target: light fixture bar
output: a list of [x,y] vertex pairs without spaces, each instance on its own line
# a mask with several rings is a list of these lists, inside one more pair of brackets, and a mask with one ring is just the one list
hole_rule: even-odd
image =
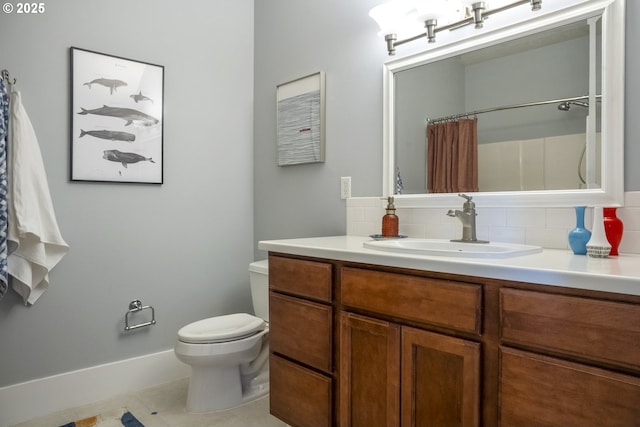
[[486,9],[486,6],[484,2],[476,2],[472,4],[472,11],[473,9],[475,28],[478,29],[483,28],[483,23],[485,16],[490,16],[483,13]]
[[442,26],[437,26],[437,21],[433,20],[429,20],[425,21],[425,32],[418,34],[415,36],[398,40],[395,34],[389,34],[385,36],[388,53],[390,56],[395,54],[395,47],[426,37],[428,38],[429,43],[435,42],[435,35],[441,31],[454,30],[464,27],[471,24],[475,24],[476,28],[482,28],[482,24],[484,20],[492,15],[505,11],[524,4],[531,4],[532,11],[536,11],[541,9],[542,0],[519,0],[512,3],[493,9],[486,10],[484,2],[478,1],[472,5],[474,14],[470,17]]
[[[539,10],[541,9],[541,0],[520,0],[513,3],[502,6],[494,9],[486,10],[483,14],[484,18],[494,14],[499,13],[524,4],[528,3],[532,5],[532,11]],[[536,3],[538,7],[535,8]]]

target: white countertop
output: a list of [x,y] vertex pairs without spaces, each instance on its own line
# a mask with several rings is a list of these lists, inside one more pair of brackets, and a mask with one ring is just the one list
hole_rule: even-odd
[[263,250],[296,255],[407,268],[430,271],[560,286],[635,295],[640,295],[640,255],[628,254],[605,258],[592,258],[585,255],[575,255],[569,250],[544,249],[541,253],[503,259],[486,259],[417,255],[388,252],[363,247],[363,242],[372,240],[368,237],[354,236],[322,237],[260,241],[258,247]]

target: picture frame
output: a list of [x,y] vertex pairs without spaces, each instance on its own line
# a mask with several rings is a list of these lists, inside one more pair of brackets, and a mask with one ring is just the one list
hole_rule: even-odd
[[286,166],[310,163],[321,163],[325,161],[325,75],[324,71],[320,71],[277,86],[276,94],[277,108],[277,166]]
[[81,181],[157,184],[163,184],[164,66],[157,65],[75,47],[71,47],[71,110],[70,181]]

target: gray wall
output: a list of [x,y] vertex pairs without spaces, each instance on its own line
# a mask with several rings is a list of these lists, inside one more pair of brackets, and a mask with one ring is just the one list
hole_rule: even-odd
[[[169,349],[175,345],[177,329],[189,322],[209,316],[251,309],[247,267],[253,259],[252,101],[253,61],[253,0],[108,0],[57,0],[45,2],[46,12],[41,16],[0,14],[0,67],[12,72],[38,136],[60,229],[72,250],[51,273],[51,288],[31,307],[26,307],[12,290],[0,303],[0,386]],[[164,184],[160,186],[69,182],[69,46],[74,46],[165,66]],[[124,334],[122,330],[129,301],[137,298],[155,307],[157,325]]]
[[[254,81],[255,219],[256,240],[345,234],[345,201],[340,199],[340,176],[352,176],[352,196],[377,195],[381,193],[382,131],[382,64],[387,58],[382,42],[376,36],[377,27],[367,12],[381,0],[271,0],[255,2],[255,68]],[[320,70],[326,71],[326,163],[278,167],[276,163],[276,112],[275,91],[277,85]],[[264,252],[256,251],[256,257],[266,256]]]
[[[426,173],[426,160],[427,156],[425,118],[437,118],[466,110],[465,101],[465,68],[456,57],[396,73],[395,83],[396,133],[395,162],[399,169],[403,183],[403,194],[422,194],[427,192]],[[437,86],[424,83],[426,82],[438,82]]]
[[[466,66],[466,111],[473,111],[488,107],[514,104],[584,95],[589,93],[589,38],[587,34],[580,38],[575,38],[522,52],[514,53],[488,61],[480,61]],[[553,105],[507,110],[479,116],[478,124],[478,143],[522,140],[585,132],[585,120],[588,108],[574,109],[572,113],[560,111]],[[518,72],[502,73],[498,70],[514,70]],[[524,67],[519,64],[531,64]],[[597,80],[600,73],[596,73]]]
[[[381,0],[344,1],[340,0],[272,0],[255,2],[255,97],[254,144],[256,160],[255,167],[255,240],[343,234],[346,228],[344,204],[339,198],[339,177],[347,175],[352,176],[352,196],[379,196],[382,192],[382,64],[389,59],[383,41],[376,36],[378,28],[367,12]],[[282,168],[275,166],[275,86],[283,82],[320,70],[326,70],[327,112],[326,163]],[[640,109],[640,57],[636,49],[640,41],[640,1],[628,0],[627,5],[625,167],[625,190],[640,191],[640,171],[635,165],[640,159],[640,128],[636,124]],[[414,43],[397,48],[397,58],[425,48],[421,42]],[[265,256],[262,251],[256,250],[256,256]]]

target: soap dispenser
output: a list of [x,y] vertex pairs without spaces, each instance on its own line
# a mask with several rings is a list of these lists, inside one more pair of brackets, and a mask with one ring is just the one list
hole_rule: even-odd
[[388,204],[386,208],[386,213],[382,219],[382,237],[397,237],[399,230],[399,220],[395,213],[394,198],[390,196],[388,199]]

